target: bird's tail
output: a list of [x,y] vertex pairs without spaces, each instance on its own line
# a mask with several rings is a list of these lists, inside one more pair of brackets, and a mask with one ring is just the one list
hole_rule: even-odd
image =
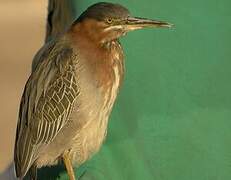
[[25,176],[26,177],[24,177],[21,179],[19,180],[37,180],[37,167],[34,165],[32,165]]

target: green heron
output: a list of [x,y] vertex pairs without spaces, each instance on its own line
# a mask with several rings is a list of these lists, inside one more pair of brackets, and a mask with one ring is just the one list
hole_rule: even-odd
[[63,160],[70,180],[75,180],[72,164],[80,165],[87,160],[100,149],[107,133],[108,118],[110,114],[124,75],[124,60],[123,51],[118,39],[129,31],[149,27],[171,27],[170,23],[155,20],[151,20],[142,18],[132,17],[127,9],[119,4],[105,3],[98,3],[91,6],[84,12],[80,16],[70,27],[66,32],[44,45],[41,50],[35,61],[34,69],[27,82],[22,96],[19,113],[19,119],[17,127],[14,157],[16,173],[17,177],[22,179],[27,173],[31,175],[31,179],[36,179],[36,174],[37,168],[56,164],[59,160]]

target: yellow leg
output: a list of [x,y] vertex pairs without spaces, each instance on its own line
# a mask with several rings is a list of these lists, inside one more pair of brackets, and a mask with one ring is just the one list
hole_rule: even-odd
[[63,158],[64,163],[68,174],[70,180],[75,180],[75,176],[71,161],[70,160],[69,154],[68,153],[64,153]]

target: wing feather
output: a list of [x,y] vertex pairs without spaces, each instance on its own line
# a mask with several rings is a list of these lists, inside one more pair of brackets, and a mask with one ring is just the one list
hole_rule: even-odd
[[21,101],[19,113],[19,119],[17,127],[15,147],[15,162],[16,172],[18,177],[23,177],[36,159],[38,150],[42,145],[50,143],[67,122],[74,103],[78,96],[79,91],[75,75],[75,55],[70,48],[58,51],[56,50],[51,51],[49,58],[45,58],[37,67],[31,75],[26,84]]

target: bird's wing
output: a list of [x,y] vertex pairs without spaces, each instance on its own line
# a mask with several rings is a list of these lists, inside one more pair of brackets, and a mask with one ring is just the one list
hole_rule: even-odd
[[16,172],[18,177],[23,177],[33,163],[36,158],[37,153],[36,153],[41,145],[47,144],[52,141],[57,134],[68,121],[70,112],[77,97],[78,97],[79,91],[74,69],[75,67],[75,56],[71,49],[63,49],[58,52],[54,49],[49,54],[49,58],[45,58],[37,67],[35,71],[31,75],[26,84],[21,101],[19,113],[19,119],[17,127],[14,157],[15,161]]

